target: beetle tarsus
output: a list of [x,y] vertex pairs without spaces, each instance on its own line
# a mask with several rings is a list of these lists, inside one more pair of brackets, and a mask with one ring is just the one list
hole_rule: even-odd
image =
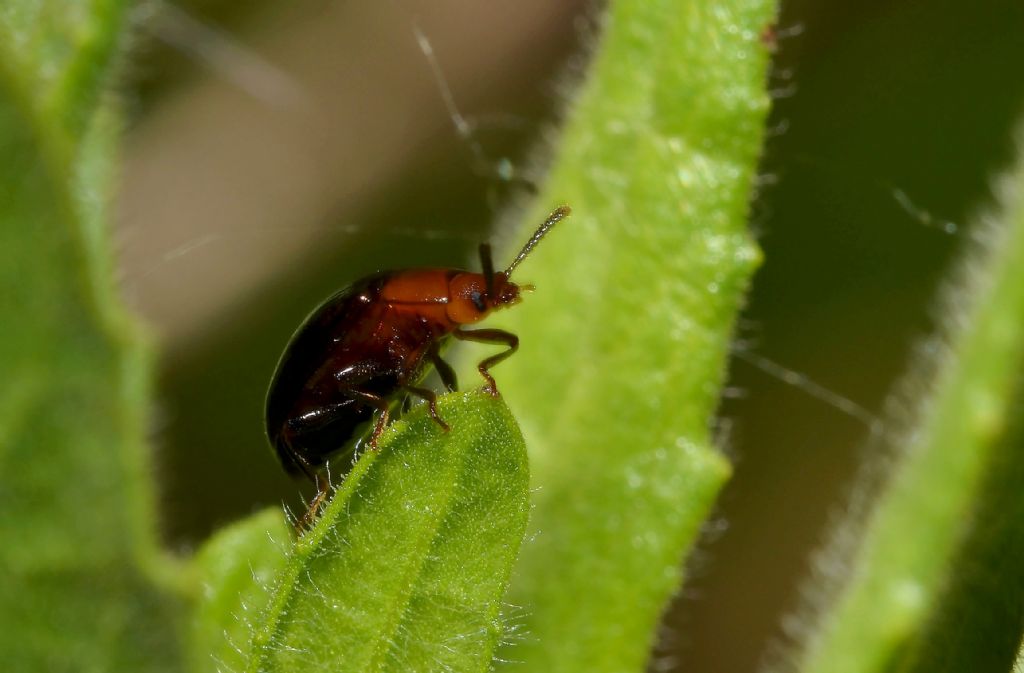
[[409,393],[422,398],[428,403],[429,413],[432,419],[446,432],[450,431],[450,426],[441,417],[438,412],[437,405],[437,394],[432,390],[415,386],[404,386]]
[[387,409],[382,409],[377,420],[370,438],[369,445],[371,451],[376,452],[379,450],[379,446],[378,439],[383,432],[388,422],[389,414]]
[[299,534],[305,533],[312,528],[319,516],[332,486],[328,477],[321,473],[316,475],[315,480],[317,487],[317,494],[310,503],[308,509],[301,518],[297,521],[295,526],[296,530]]
[[482,366],[477,368],[486,382],[482,389],[483,391],[496,398],[500,396],[495,380],[491,374]]

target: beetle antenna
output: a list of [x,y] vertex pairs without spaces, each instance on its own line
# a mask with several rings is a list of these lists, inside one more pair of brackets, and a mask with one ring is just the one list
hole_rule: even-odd
[[487,297],[493,298],[494,292],[494,269],[491,251],[491,246],[487,243],[482,243],[479,247],[479,251],[483,273],[485,281],[485,292]]
[[532,250],[545,235],[560,221],[564,219],[571,214],[571,210],[569,206],[563,205],[555,209],[540,226],[527,242],[517,256],[505,271],[506,276],[510,276],[512,272],[519,264]]

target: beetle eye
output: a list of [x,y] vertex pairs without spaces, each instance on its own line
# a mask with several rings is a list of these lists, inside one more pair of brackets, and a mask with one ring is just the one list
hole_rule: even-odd
[[481,293],[475,290],[471,292],[469,297],[471,302],[478,311],[482,312],[486,310],[486,306],[483,300]]

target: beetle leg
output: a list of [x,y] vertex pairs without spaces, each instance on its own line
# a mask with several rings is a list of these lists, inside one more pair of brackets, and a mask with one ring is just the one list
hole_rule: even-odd
[[495,380],[489,372],[490,368],[507,358],[518,349],[519,340],[517,336],[509,332],[498,329],[483,329],[471,330],[457,329],[452,333],[457,339],[495,344],[503,344],[507,346],[506,350],[485,359],[478,364],[478,370],[487,383],[485,389],[493,396],[499,396]]
[[383,432],[389,420],[389,404],[387,400],[380,396],[375,394],[353,389],[344,391],[350,396],[378,409],[380,413],[370,438],[370,448],[374,451],[378,451],[378,438]]
[[294,524],[296,532],[300,534],[310,529],[315,521],[332,486],[328,477],[320,472],[297,452],[291,451],[290,455],[304,475],[317,485],[317,493],[309,505],[306,512]]
[[388,409],[382,409],[370,438],[370,449],[375,452],[379,449],[378,442],[379,437],[383,432],[388,422],[389,414]]
[[315,522],[323,506],[327,496],[332,488],[329,478],[321,473],[317,473],[315,480],[318,490],[316,495],[311,502],[307,510],[300,520],[296,524],[297,531],[304,532],[310,529]]
[[295,531],[300,535],[311,527],[316,518],[331,487],[329,479],[320,474],[307,460],[289,447],[290,456],[305,476],[317,486],[317,494],[311,502],[303,516],[294,522]]
[[441,357],[439,344],[435,341],[428,351],[426,356],[433,365],[439,376],[443,384],[448,391],[453,392],[457,390],[457,377],[453,368]]
[[317,483],[318,477],[316,468],[299,453],[292,448],[290,441],[286,440],[288,456],[292,459],[304,476],[305,476],[313,483]]
[[427,401],[431,418],[446,432],[450,431],[450,426],[441,418],[437,410],[437,396],[435,392],[429,389],[412,386],[404,386],[405,390],[412,394],[420,397]]

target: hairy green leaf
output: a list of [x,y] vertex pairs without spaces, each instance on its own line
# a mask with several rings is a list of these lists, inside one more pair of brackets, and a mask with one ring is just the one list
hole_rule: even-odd
[[445,434],[421,407],[382,435],[380,451],[365,453],[347,477],[313,529],[301,537],[278,580],[275,596],[253,636],[248,671],[487,671],[505,627],[500,604],[526,526],[528,474],[525,449],[514,420],[502,401],[480,392],[449,395],[439,399],[439,411],[452,430]]
[[[900,450],[894,461],[880,466],[892,475],[872,511],[853,508],[850,520],[841,525],[821,567],[844,581],[802,654],[801,670],[810,672],[955,671],[1006,671],[1012,666],[1024,627],[1024,518],[1020,488],[1024,474],[1024,426],[1020,414],[1024,396],[1024,163],[1020,163],[1001,184],[1000,214],[977,223],[973,243],[940,308],[948,330],[942,343],[929,343],[925,363],[934,370],[929,388],[916,384],[921,396],[918,426],[895,440]],[[819,577],[820,586],[811,589],[818,594],[831,588]]]
[[280,509],[268,509],[220,531],[203,546],[196,558],[201,595],[196,608],[191,630],[191,672],[241,671],[247,662],[247,649],[255,620],[263,614],[270,602],[272,582],[283,569],[294,539],[293,533]]
[[524,610],[524,638],[501,653],[515,669],[540,671],[643,671],[662,610],[680,583],[680,564],[729,473],[728,463],[712,446],[710,430],[722,383],[733,324],[759,253],[745,226],[768,104],[765,85],[768,50],[761,36],[775,18],[775,3],[763,0],[696,3],[677,0],[621,0],[610,4],[592,72],[570,114],[550,181],[543,190],[542,207],[568,202],[575,214],[550,235],[516,273],[520,281],[535,283],[537,290],[503,320],[523,340],[520,353],[496,373],[530,446],[535,502],[531,536],[514,575],[509,600]]

